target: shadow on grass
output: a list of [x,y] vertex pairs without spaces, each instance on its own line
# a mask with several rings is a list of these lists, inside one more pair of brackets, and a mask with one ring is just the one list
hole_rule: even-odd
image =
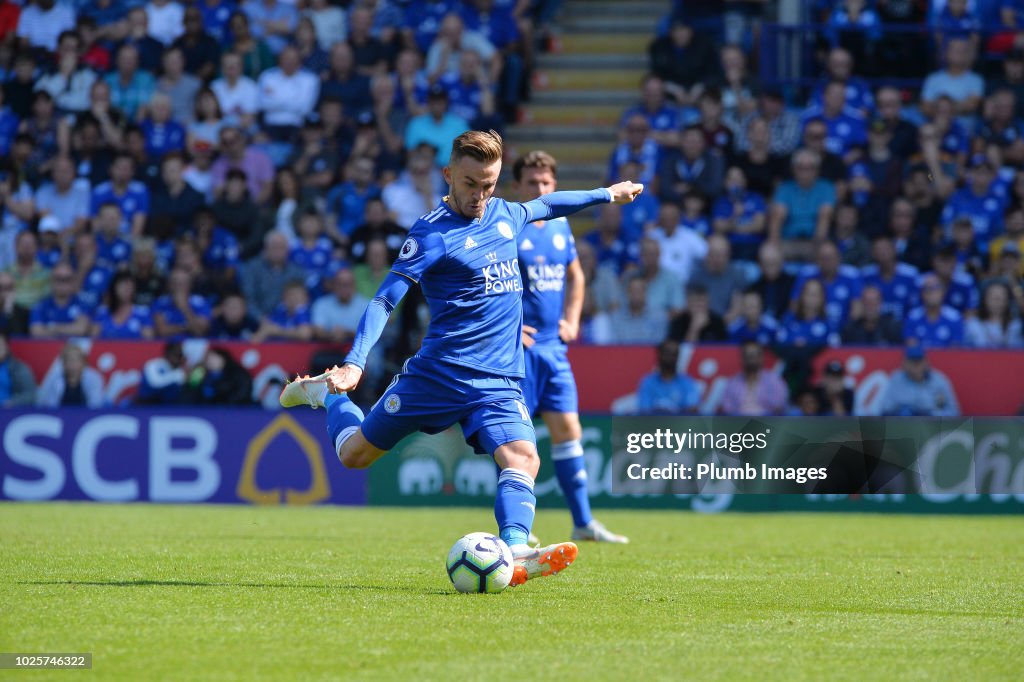
[[231,588],[270,588],[369,591],[388,593],[407,593],[427,596],[442,595],[454,595],[458,593],[444,590],[422,590],[403,586],[356,585],[292,583],[224,582],[193,581],[185,580],[159,580],[138,579],[134,580],[85,581],[67,580],[37,581],[20,581],[16,584],[29,585],[61,585],[99,587],[208,587]]

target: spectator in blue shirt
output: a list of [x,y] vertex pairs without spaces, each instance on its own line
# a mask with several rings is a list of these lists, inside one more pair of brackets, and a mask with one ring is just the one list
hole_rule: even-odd
[[134,304],[135,286],[132,275],[127,272],[119,272],[111,279],[105,299],[105,304],[97,309],[93,319],[91,336],[105,339],[153,339],[153,322],[149,309]]
[[659,192],[659,199],[663,201],[679,201],[686,192],[696,189],[707,196],[717,196],[721,192],[725,167],[722,155],[716,151],[709,150],[703,127],[697,123],[686,127],[682,132],[679,149],[667,149],[660,156],[658,172]]
[[846,85],[838,81],[832,81],[825,88],[821,107],[813,106],[804,113],[805,126],[808,121],[821,120],[826,126],[825,150],[840,157],[848,164],[860,157],[867,143],[866,124],[859,111],[846,107]]
[[642,379],[637,391],[637,413],[643,415],[672,414],[679,415],[696,413],[700,403],[701,389],[697,382],[677,370],[679,359],[679,344],[672,340],[665,340],[657,346],[657,369]]
[[967,39],[975,50],[979,43],[979,31],[981,27],[981,22],[976,14],[969,9],[967,0],[947,0],[944,7],[935,19],[936,37],[936,43],[942,47],[946,46],[951,39]]
[[140,60],[139,50],[130,43],[125,43],[118,50],[116,60],[116,70],[106,75],[105,80],[110,87],[112,104],[129,118],[134,119],[141,109],[150,101],[156,86],[153,76],[149,72],[139,68]]
[[[622,238],[628,243],[638,243],[643,236],[646,225],[656,220],[660,209],[660,204],[655,193],[645,191],[629,204],[617,205],[620,210]],[[639,163],[631,161],[620,167],[621,177],[630,178],[638,177],[642,167]]]
[[987,249],[988,242],[1001,234],[1003,230],[1003,214],[1005,210],[1005,196],[996,191],[995,170],[985,157],[973,159],[968,174],[968,184],[956,191],[948,200],[942,214],[942,220],[947,238],[951,236],[952,221],[961,216],[969,217],[974,226],[975,235],[979,248],[983,251]]
[[232,0],[204,0],[196,3],[202,14],[203,30],[210,35],[222,46],[226,46],[229,41],[228,24],[232,14],[236,11],[236,3]]
[[869,51],[868,44],[876,41],[881,37],[880,20],[874,9],[868,6],[867,0],[838,0],[827,21],[826,35],[833,46],[843,45],[859,56],[863,56]]
[[20,119],[9,107],[4,104],[4,97],[3,90],[0,88],[0,155],[7,156],[10,152],[11,146],[20,124]]
[[[971,313],[977,309],[979,304],[979,293],[974,278],[967,272],[959,268],[957,262],[956,247],[950,240],[941,244],[932,257],[932,274],[938,277],[945,291],[943,304],[957,310],[961,315]],[[924,286],[923,278],[919,283],[919,288]]]
[[631,243],[624,239],[621,228],[621,217],[619,205],[607,204],[602,206],[598,214],[597,223],[593,229],[584,236],[583,240],[592,244],[598,267],[608,267],[618,275],[625,271],[629,266],[636,263],[639,257],[639,242]]
[[468,122],[474,130],[501,129],[501,120],[496,114],[494,96],[488,73],[479,54],[471,50],[462,50],[459,56],[459,70],[455,73],[446,73],[437,81],[447,92],[449,103],[449,112],[459,118]]
[[282,297],[282,302],[275,307],[268,316],[264,317],[257,332],[252,337],[252,343],[261,343],[268,340],[289,341],[308,341],[312,339],[313,330],[309,305],[309,295],[304,283],[292,281],[285,285]]
[[280,53],[288,43],[297,26],[299,14],[295,4],[278,0],[246,0],[240,7],[249,19],[252,34],[254,38],[264,41],[274,54]]
[[963,344],[964,326],[962,317],[956,309],[943,304],[945,293],[945,287],[939,277],[930,273],[922,276],[921,289],[922,305],[910,311],[906,318],[904,326],[904,335],[906,342],[925,347],[951,347]]
[[75,276],[72,267],[65,263],[58,263],[51,272],[52,294],[38,303],[31,309],[29,333],[34,338],[51,338],[83,336],[88,333],[90,320],[88,308],[75,295]]
[[122,213],[117,203],[113,202],[106,202],[100,206],[93,221],[93,229],[96,246],[96,265],[112,271],[120,270],[130,262],[132,253],[132,246],[121,230],[123,223]]
[[71,264],[75,271],[75,281],[79,299],[89,310],[94,311],[102,303],[113,275],[113,271],[96,264],[97,254],[97,248],[94,236],[86,232],[82,232],[75,236],[71,254]]
[[306,286],[317,291],[321,281],[328,272],[329,267],[334,259],[334,244],[326,235],[322,218],[314,208],[302,213],[297,220],[297,240],[291,245],[289,257],[290,262],[304,269],[307,275]]
[[620,120],[620,129],[625,129],[636,115],[642,115],[646,120],[650,131],[649,136],[659,145],[675,145],[678,141],[678,131],[684,122],[680,109],[667,101],[664,81],[656,75],[648,74],[643,80],[641,88],[641,101],[624,112]]
[[919,345],[911,345],[906,348],[904,362],[902,368],[892,374],[883,392],[881,412],[883,416],[918,416],[945,417],[958,416],[960,411],[953,387],[946,376],[929,365],[924,348]]
[[756,261],[758,250],[765,237],[766,221],[766,204],[763,197],[747,189],[747,181],[743,170],[738,167],[732,167],[727,172],[725,178],[725,187],[726,193],[717,199],[712,210],[714,232],[727,235],[731,245],[734,257],[738,260]]
[[95,187],[92,193],[92,214],[96,216],[102,205],[112,202],[119,206],[122,214],[121,232],[137,237],[142,234],[149,209],[149,191],[143,183],[133,179],[135,172],[135,162],[132,156],[125,152],[121,152],[114,159],[109,169],[110,180]]
[[326,211],[335,217],[338,234],[349,236],[365,221],[366,203],[381,196],[381,190],[374,177],[375,169],[373,161],[366,157],[353,157],[345,167],[345,180],[328,192],[326,199]]
[[468,122],[450,112],[448,94],[442,85],[436,84],[429,92],[427,100],[427,112],[410,120],[405,132],[405,148],[411,151],[424,142],[436,149],[435,163],[439,167],[447,166],[453,140],[460,134],[469,129]]
[[840,339],[836,329],[826,316],[825,307],[825,287],[819,279],[809,279],[804,284],[796,301],[793,312],[787,313],[782,319],[777,340],[779,345],[811,349],[840,345]]
[[638,182],[651,183],[655,177],[661,157],[661,150],[656,141],[649,135],[650,129],[647,117],[639,112],[630,116],[623,129],[625,133],[624,140],[615,147],[610,156],[607,174],[608,182],[612,184],[625,177],[622,170],[626,164],[636,164],[639,169],[635,177]]
[[871,250],[872,262],[860,270],[864,287],[874,287],[881,292],[882,305],[881,314],[891,314],[897,319],[903,319],[907,312],[918,305],[918,271],[915,266],[897,261],[895,244],[890,236],[882,234],[873,239]]
[[786,259],[809,260],[813,253],[814,240],[822,240],[827,237],[836,198],[834,184],[820,178],[820,155],[808,150],[798,150],[793,156],[792,162],[794,179],[781,183],[774,197],[769,220],[769,240],[781,243]]
[[826,299],[825,307],[826,317],[834,328],[841,329],[847,319],[860,317],[859,301],[862,285],[861,273],[852,266],[842,264],[837,246],[831,242],[823,242],[817,249],[816,264],[805,266],[800,272],[793,290],[793,302],[799,299],[804,283],[810,280],[817,280],[823,285]]
[[162,93],[157,93],[151,99],[147,110],[149,115],[141,122],[140,126],[144,136],[146,153],[150,159],[160,159],[166,154],[173,151],[181,151],[185,150],[186,130],[182,124],[172,119],[172,107],[170,98]]
[[823,105],[825,89],[830,82],[839,82],[845,84],[845,104],[847,108],[857,111],[863,117],[868,117],[874,108],[874,101],[870,87],[866,80],[854,75],[854,63],[853,58],[849,51],[841,47],[835,47],[830,51],[826,60],[826,67],[828,80],[816,89],[811,98],[811,103],[819,107]]
[[762,346],[770,346],[777,339],[779,327],[777,321],[770,315],[764,312],[764,306],[760,293],[755,289],[751,288],[742,293],[740,307],[740,317],[736,318],[728,327],[728,337],[730,342],[741,344],[752,340]]
[[156,332],[157,336],[164,338],[178,338],[188,336],[203,337],[209,329],[212,317],[212,312],[208,301],[203,297],[193,293],[193,278],[189,272],[181,268],[174,268],[168,277],[168,294],[157,299],[153,309]]

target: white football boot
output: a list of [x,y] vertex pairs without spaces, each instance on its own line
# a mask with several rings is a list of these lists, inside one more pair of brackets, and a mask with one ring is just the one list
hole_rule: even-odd
[[514,570],[510,585],[517,586],[522,584],[529,580],[556,574],[566,569],[576,560],[578,553],[578,547],[573,542],[563,542],[540,548],[531,548],[525,545],[519,545],[512,548],[514,560]]
[[284,386],[279,398],[279,402],[283,407],[288,408],[303,405],[308,405],[315,409],[325,406],[323,400],[327,393],[327,379],[332,370],[313,377],[307,375],[298,377]]
[[576,541],[590,541],[621,544],[629,544],[628,537],[611,532],[601,523],[595,519],[590,522],[587,526],[580,528],[574,528],[572,535],[572,539]]

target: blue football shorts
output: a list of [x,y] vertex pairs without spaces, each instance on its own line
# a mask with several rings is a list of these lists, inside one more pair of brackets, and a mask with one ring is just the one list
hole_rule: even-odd
[[502,445],[515,440],[537,441],[531,418],[524,402],[518,378],[503,377],[436,360],[415,356],[409,359],[368,413],[361,426],[363,435],[370,444],[383,450],[390,450],[404,437],[417,431],[430,434],[442,432],[457,422],[461,426],[467,443],[479,454],[491,454]]
[[568,358],[566,347],[531,348],[525,351],[526,376],[522,383],[522,389],[526,406],[531,416],[542,412],[574,413],[578,412],[578,397],[576,384]]

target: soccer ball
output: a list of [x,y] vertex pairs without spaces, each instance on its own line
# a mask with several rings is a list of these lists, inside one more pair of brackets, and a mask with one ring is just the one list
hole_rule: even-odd
[[446,565],[448,575],[457,590],[464,593],[499,593],[508,586],[513,576],[513,557],[510,549],[506,543],[496,536],[482,532],[475,532],[464,536],[455,543],[448,555]]

